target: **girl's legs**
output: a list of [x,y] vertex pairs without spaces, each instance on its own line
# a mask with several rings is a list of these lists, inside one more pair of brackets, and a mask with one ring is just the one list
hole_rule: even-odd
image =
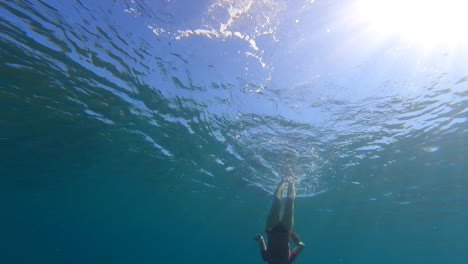
[[281,221],[285,228],[289,231],[293,230],[294,220],[294,201],[296,196],[294,182],[291,180],[289,181],[287,199],[286,197],[284,212]]
[[269,213],[266,224],[266,230],[267,232],[273,228],[280,222],[281,218],[281,199],[284,187],[285,187],[286,181],[287,180],[283,179],[278,186],[274,194],[272,206]]

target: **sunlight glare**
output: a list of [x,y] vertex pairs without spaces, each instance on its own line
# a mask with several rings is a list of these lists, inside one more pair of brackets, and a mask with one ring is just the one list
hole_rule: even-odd
[[468,1],[464,0],[391,0],[358,0],[355,12],[359,21],[370,29],[383,37],[399,37],[409,41],[417,42],[421,42],[427,45],[454,45],[460,42],[468,40],[466,32],[466,27],[468,24],[468,15],[466,15],[468,8]]

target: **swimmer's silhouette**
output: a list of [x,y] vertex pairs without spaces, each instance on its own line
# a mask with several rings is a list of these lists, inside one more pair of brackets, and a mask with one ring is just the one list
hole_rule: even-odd
[[[274,194],[272,206],[266,223],[266,230],[268,241],[268,247],[265,243],[264,239],[260,234],[256,235],[254,239],[259,242],[261,253],[263,260],[272,264],[288,264],[293,262],[305,246],[305,244],[301,242],[299,236],[293,231],[294,217],[295,186],[289,172],[282,180],[279,184]],[[281,197],[286,183],[288,183],[288,190],[283,213],[281,213]],[[291,252],[289,242],[290,238],[294,242],[295,247]]]

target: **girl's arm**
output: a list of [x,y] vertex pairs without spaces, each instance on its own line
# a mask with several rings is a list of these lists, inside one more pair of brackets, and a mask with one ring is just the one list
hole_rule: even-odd
[[256,235],[254,239],[255,240],[259,242],[261,254],[264,261],[268,261],[267,250],[264,238],[260,235]]

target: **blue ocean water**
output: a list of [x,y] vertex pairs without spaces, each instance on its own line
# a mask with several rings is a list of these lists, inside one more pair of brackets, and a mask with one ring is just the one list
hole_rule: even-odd
[[353,10],[353,1],[310,1],[252,0],[222,1],[145,0],[101,1],[7,0],[0,2],[0,177],[0,263],[258,263],[262,261],[253,236],[263,231],[272,193],[286,168],[291,168],[297,185],[295,228],[307,246],[296,263],[465,263],[468,258],[468,178],[467,163],[468,53],[466,38],[444,43],[442,36],[432,45],[429,39],[413,39],[404,34],[383,35],[367,26]]

